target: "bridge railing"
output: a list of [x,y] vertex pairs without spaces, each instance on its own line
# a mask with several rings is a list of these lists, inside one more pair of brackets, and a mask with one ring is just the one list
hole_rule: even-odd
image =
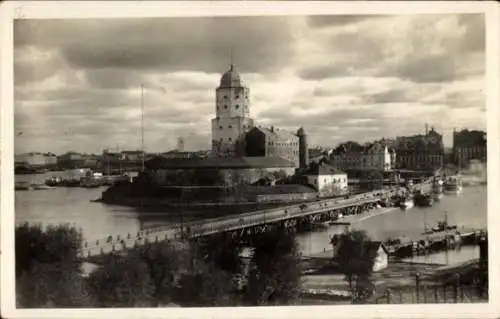
[[[336,198],[320,199],[315,201],[249,212],[237,215],[224,216],[201,221],[194,221],[185,223],[183,227],[187,230],[189,227],[190,233],[200,235],[218,232],[233,230],[244,227],[251,227],[256,225],[279,221],[312,214],[330,209],[336,209],[350,206],[355,203],[361,203],[371,202],[387,196],[391,196],[399,192],[400,187],[392,187],[384,190],[377,190],[365,193],[350,196],[348,199],[340,198]],[[107,250],[114,245],[116,249],[124,245],[132,243],[141,242],[146,238],[150,240],[160,236],[162,240],[169,237],[177,238],[177,233],[181,227],[180,224],[159,226],[139,231],[135,237],[130,235],[125,238],[120,238],[116,236],[98,242],[94,245],[86,245],[84,250]],[[306,205],[305,209],[300,208],[304,205]],[[417,187],[422,184],[416,184]],[[316,207],[316,209],[310,209]]]

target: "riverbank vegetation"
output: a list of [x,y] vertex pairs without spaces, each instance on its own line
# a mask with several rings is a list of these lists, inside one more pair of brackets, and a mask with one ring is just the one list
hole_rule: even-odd
[[301,288],[299,255],[295,235],[283,229],[255,236],[249,245],[251,253],[249,258],[242,257],[240,243],[231,237],[220,236],[189,243],[159,242],[128,250],[125,254],[110,255],[103,259],[95,270],[87,274],[83,269],[85,264],[77,255],[82,242],[81,231],[67,225],[55,226],[44,229],[39,226],[24,224],[16,228],[16,287],[17,307],[24,308],[124,307],[158,307],[175,305],[184,307],[203,306],[240,306],[297,304]]

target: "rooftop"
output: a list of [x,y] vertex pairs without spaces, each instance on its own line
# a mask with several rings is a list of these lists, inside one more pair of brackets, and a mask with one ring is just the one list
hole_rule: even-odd
[[322,164],[318,164],[312,165],[309,169],[304,172],[304,175],[335,175],[346,174],[346,173],[330,165],[323,163]]
[[145,163],[146,168],[151,169],[192,169],[196,168],[215,169],[238,169],[261,168],[280,168],[295,167],[295,163],[278,157],[228,157],[190,158],[166,158],[163,156],[156,156]]
[[278,140],[283,140],[296,139],[297,135],[291,132],[277,128],[273,127],[269,128],[259,127],[252,128],[260,131],[266,135],[270,136]]

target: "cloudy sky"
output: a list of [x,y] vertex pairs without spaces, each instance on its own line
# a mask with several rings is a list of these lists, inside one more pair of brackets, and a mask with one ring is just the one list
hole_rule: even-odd
[[251,114],[260,125],[270,125],[294,131],[304,125],[311,144],[333,146],[348,139],[363,142],[378,138],[423,133],[426,122],[444,134],[445,144],[451,145],[452,127],[485,129],[484,75],[485,71],[485,31],[483,15],[463,15],[266,17],[129,19],[107,20],[17,20],[14,28],[15,60],[15,151],[98,152],[105,148],[137,149],[140,145],[140,84],[147,86],[144,96],[145,143],[147,151],[164,151],[175,148],[178,136],[184,136],[187,149],[208,149],[210,142],[210,122],[215,110],[215,89],[222,73],[228,69],[232,48],[235,66],[251,92]]

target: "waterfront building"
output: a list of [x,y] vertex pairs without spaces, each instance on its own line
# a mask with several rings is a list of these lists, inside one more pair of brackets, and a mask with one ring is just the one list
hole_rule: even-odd
[[219,86],[216,90],[216,107],[215,118],[211,120],[212,142],[212,150],[215,156],[239,156],[243,155],[245,134],[254,127],[254,122],[250,115],[250,108],[249,90],[242,82],[240,76],[232,64],[229,70],[222,75]]
[[453,135],[453,146],[452,151],[455,164],[460,168],[467,168],[471,160],[478,160],[482,162],[486,162],[487,156],[487,140],[485,131],[480,131],[474,130],[470,131],[466,129],[456,132],[454,128]]
[[429,132],[426,128],[426,134],[422,135],[422,134],[406,137],[398,137],[395,142],[396,156],[396,166],[398,169],[419,170],[435,170],[443,167],[444,155],[444,148],[442,135],[435,131],[433,126]]
[[30,166],[34,168],[40,168],[53,167],[57,165],[57,158],[55,154],[51,153],[30,152],[26,153],[15,155],[15,165],[21,165]]
[[131,162],[138,162],[142,161],[143,155],[144,157],[144,152],[140,150],[128,151],[124,151],[126,150],[120,152],[120,158],[122,161]]
[[300,167],[299,145],[300,141],[298,136],[290,132],[272,127],[270,129],[259,127],[255,127],[246,134],[245,141],[245,155],[248,156],[273,157],[277,157],[285,159],[295,163],[295,167]]
[[363,145],[353,142],[343,143],[333,150],[332,155],[330,156],[332,165],[341,169],[348,170],[367,170],[390,171],[394,169],[396,165],[396,154],[394,149],[390,148],[388,144],[385,140],[381,140]]
[[314,186],[318,191],[320,196],[327,196],[345,194],[348,190],[348,178],[346,173],[334,167],[327,164],[321,163],[323,164],[312,164],[310,168],[303,173],[306,179],[308,184]]
[[68,152],[57,157],[57,163],[58,167],[66,169],[70,169],[82,167],[84,160],[82,154],[74,152]]
[[219,158],[215,157],[201,158],[166,158],[162,156],[156,156],[145,163],[148,180],[157,185],[201,185],[208,186],[212,185],[225,186],[230,186],[244,184],[251,184],[257,182],[269,173],[280,172],[286,175],[292,175],[295,170],[295,163],[285,159],[274,157],[233,157]]

